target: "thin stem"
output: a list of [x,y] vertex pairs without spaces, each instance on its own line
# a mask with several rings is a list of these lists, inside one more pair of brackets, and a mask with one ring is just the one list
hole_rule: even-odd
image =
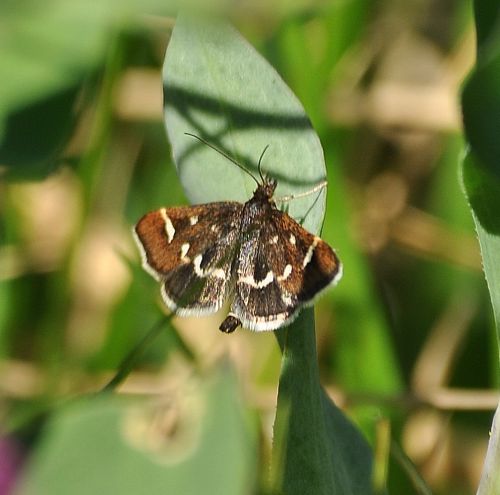
[[432,495],[432,492],[426,482],[422,477],[413,463],[395,441],[391,441],[391,454],[396,461],[408,477],[418,495]]
[[147,347],[159,334],[165,324],[171,319],[172,315],[162,317],[157,323],[156,322],[133,349],[129,353],[123,360],[116,374],[100,391],[101,394],[115,390],[117,386],[123,382],[131,372],[136,363],[137,359],[141,356]]

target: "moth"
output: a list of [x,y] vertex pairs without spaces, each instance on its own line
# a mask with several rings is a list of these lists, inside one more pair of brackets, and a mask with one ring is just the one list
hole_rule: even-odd
[[[263,150],[258,163],[259,179],[228,155],[198,136],[186,133],[217,151],[250,175],[257,185],[252,197],[245,203],[227,201],[188,206],[162,208],[144,215],[134,227],[133,233],[142,257],[142,267],[160,283],[163,301],[170,310],[181,316],[198,316],[211,314],[219,310],[227,299],[231,300],[230,312],[219,327],[222,332],[231,333],[239,326],[257,331],[274,330],[291,323],[304,305],[311,304],[314,298],[326,288],[338,282],[342,274],[342,266],[334,250],[323,240],[309,232],[290,216],[278,208],[273,197],[278,182],[274,179],[262,174],[261,163],[267,147]],[[306,193],[281,199],[290,200],[321,189],[327,183],[322,183]]]

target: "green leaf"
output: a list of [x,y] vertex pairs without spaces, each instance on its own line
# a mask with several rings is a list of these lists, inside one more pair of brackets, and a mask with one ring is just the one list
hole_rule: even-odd
[[493,58],[486,63],[478,66],[464,88],[462,97],[464,122],[467,138],[472,149],[477,157],[500,179],[500,164],[497,159],[500,154],[500,141],[498,137],[500,133],[500,95],[497,89],[500,85],[500,43],[498,49]]
[[[477,159],[469,151],[464,160],[462,166],[462,173],[464,186],[472,211],[480,244],[483,266],[487,282],[495,318],[497,334],[497,344],[500,340],[500,203],[500,179],[493,174]],[[500,462],[500,431],[497,424],[500,413],[500,404],[496,412],[493,426],[491,431],[487,454],[477,495],[497,495],[500,491],[500,473],[498,469]]]
[[[500,342],[500,168],[500,147],[498,138],[500,130],[500,12],[487,0],[476,0],[475,5],[476,22],[478,34],[478,56],[476,65],[463,90],[462,103],[466,137],[471,146],[462,163],[462,175],[464,187],[473,215],[480,244],[484,270],[491,298],[497,333],[497,342]],[[491,433],[488,450],[478,491],[478,495],[491,495],[498,494],[500,490],[500,473],[498,469],[500,462],[500,433],[497,425],[500,408],[499,404]]]
[[[491,49],[493,41],[500,39],[500,15],[497,15],[495,24],[490,24],[489,32],[483,34],[483,44],[478,47],[478,62],[463,90],[462,102],[466,132],[466,137],[470,144],[470,149],[463,160],[462,173],[464,187],[473,215],[479,239],[484,269],[492,303],[497,329],[497,334],[500,343],[500,175],[500,147],[498,143],[500,128],[500,49],[497,44],[495,50]],[[475,5],[478,19],[483,17],[482,5],[489,3],[477,1]],[[497,80],[499,84],[490,84]]]
[[42,8],[35,7],[29,2],[1,2],[0,14],[4,20],[2,34],[3,55],[0,59],[0,71],[5,75],[0,90],[0,130],[4,122],[5,115],[11,111],[22,108],[78,84],[87,71],[101,59],[106,50],[107,28],[114,15],[106,1],[90,5],[85,2],[77,1],[69,4],[63,0],[51,0]]
[[463,181],[469,203],[471,207],[480,244],[484,270],[490,293],[497,327],[500,325],[500,204],[500,179],[491,173],[470,151],[463,160],[462,171]]
[[477,495],[497,495],[500,491],[500,475],[498,471],[498,467],[500,462],[500,406],[498,406],[494,416],[490,434],[490,439],[479,487],[478,488]]
[[[308,190],[326,177],[321,145],[301,105],[272,67],[232,28],[223,22],[195,19],[182,16],[177,20],[166,55],[164,72],[165,120],[180,178],[190,200],[195,203],[219,200],[248,200],[256,183],[246,174],[222,156],[183,133],[190,132],[204,138],[245,165],[256,175],[258,157],[266,145],[270,145],[263,162],[264,170],[278,180],[277,196]],[[282,342],[283,356],[273,450],[273,488],[291,494],[370,493],[371,454],[366,443],[358,432],[326,396],[319,382],[312,310],[304,310],[294,324],[281,331],[286,342]],[[323,191],[319,198],[314,195],[289,202],[289,214],[301,221],[312,232],[319,232],[324,216],[325,199]]]
[[474,10],[477,38],[477,45],[479,52],[498,42],[498,26],[500,19],[500,13],[497,3],[486,0],[474,0]]
[[76,118],[84,100],[82,89],[103,63],[117,31],[117,26],[145,11],[151,12],[172,9],[176,2],[172,0],[106,0],[90,3],[83,0],[48,0],[41,6],[27,0],[0,2],[0,18],[2,22],[0,33],[0,71],[2,78],[0,89],[0,161],[10,179],[43,178],[61,164],[57,159],[72,134]]
[[69,3],[59,0],[50,0],[41,9],[28,2],[3,2],[0,7],[3,28],[0,38],[2,53],[0,60],[0,72],[4,75],[0,89],[0,162],[6,166],[9,178],[41,178],[53,171],[57,165],[57,156],[71,135],[77,114],[75,103],[83,82],[102,60],[107,49],[106,42],[110,34],[107,29],[114,14],[105,1],[91,6],[79,1]]
[[[164,91],[166,127],[181,181],[191,203],[200,203],[219,200],[248,200],[255,188],[255,181],[221,155],[185,134],[189,132],[204,138],[246,166],[256,175],[258,159],[265,146],[270,145],[263,159],[263,170],[278,180],[277,196],[309,190],[326,178],[322,147],[300,103],[278,75],[233,28],[222,22],[201,20],[180,16],[177,20],[167,52],[164,67]],[[289,202],[289,213],[296,218],[304,219],[304,227],[313,232],[318,233],[323,221],[326,190]]]
[[475,1],[476,21],[478,25],[478,57],[476,65],[463,90],[462,99],[463,118],[467,139],[474,153],[493,174],[500,178],[500,163],[498,159],[500,155],[500,141],[498,137],[500,133],[500,84],[500,12],[497,5],[494,15],[490,15],[489,9],[490,1]]
[[[57,168],[60,164],[58,156],[73,131],[77,115],[74,109],[75,103],[79,88],[68,88],[67,90],[56,93],[47,98],[11,113],[6,118],[3,137],[0,132],[0,162],[7,165],[7,178],[11,180],[44,178]],[[25,146],[28,141],[30,146]]]
[[189,494],[246,495],[256,482],[255,467],[255,437],[238,398],[234,374],[228,369],[222,369],[214,379],[201,383],[193,382],[181,384],[183,392],[150,401],[120,399],[109,395],[68,405],[54,414],[29,462],[24,478],[16,494],[23,495],[35,493],[39,495],[120,494]]
[[277,332],[283,354],[276,419],[274,428],[275,434],[273,449],[272,484],[278,493],[310,495],[348,494],[359,495],[372,493],[371,482],[372,455],[368,444],[330,399],[320,385],[314,334],[314,318],[311,309],[302,312],[295,324]]

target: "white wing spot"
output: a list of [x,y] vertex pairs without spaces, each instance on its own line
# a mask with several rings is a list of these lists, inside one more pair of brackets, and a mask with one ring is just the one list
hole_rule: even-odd
[[201,263],[203,258],[201,254],[198,254],[193,260],[193,264],[195,273],[198,277],[203,278],[207,275],[205,273],[201,268]]
[[181,247],[181,255],[180,257],[182,261],[189,261],[189,258],[186,256],[190,248],[190,244],[188,243],[184,243]]
[[284,281],[285,280],[291,275],[292,271],[292,265],[288,264],[285,267],[283,274],[277,278],[279,282],[280,281]]
[[289,294],[284,292],[281,294],[281,298],[284,303],[288,306],[292,306],[293,305],[292,296]]
[[277,244],[278,240],[278,235],[274,235],[276,236],[273,236],[269,242],[271,244]]
[[259,289],[263,288],[267,286],[272,283],[274,279],[274,275],[272,271],[269,271],[266,275],[266,277],[258,282],[256,282],[254,276],[252,275],[248,275],[239,279],[239,282],[242,283],[249,285],[252,287]]
[[315,236],[313,241],[311,245],[309,247],[305,257],[304,256],[303,265],[304,268],[308,265],[312,258],[314,250],[320,241],[320,237]]
[[194,216],[193,216],[189,218],[190,224],[191,225],[193,226],[197,224],[199,219],[200,218],[196,215]]
[[218,229],[217,225],[213,224],[211,227],[211,231],[213,232],[217,232],[218,230]]
[[174,238],[176,232],[171,220],[170,219],[167,215],[165,210],[167,209],[163,208],[159,210],[162,217],[165,223],[165,230],[167,234],[167,237],[168,243],[171,243]]
[[211,273],[211,275],[217,278],[224,280],[227,278],[224,269],[220,268],[215,268]]
[[295,245],[296,243],[296,239],[294,235],[292,234],[290,234],[290,236],[289,240],[292,245]]
[[205,278],[211,276],[224,280],[227,278],[225,272],[223,268],[216,268],[204,270],[201,267],[201,263],[204,257],[200,254],[193,259],[193,263],[194,271],[197,276],[201,278]]

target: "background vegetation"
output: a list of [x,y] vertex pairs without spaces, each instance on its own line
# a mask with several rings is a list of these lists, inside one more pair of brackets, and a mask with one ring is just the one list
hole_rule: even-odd
[[[168,2],[107,2],[95,7],[81,1],[52,0],[39,7],[28,1],[0,5],[2,24],[0,114],[0,493],[211,493],[224,494],[275,493],[293,473],[282,472],[285,449],[305,466],[313,452],[300,450],[303,439],[286,435],[288,424],[293,390],[311,390],[306,379],[290,379],[287,370],[301,358],[300,347],[283,360],[274,335],[242,331],[226,337],[216,330],[223,315],[196,319],[164,318],[156,284],[141,268],[129,229],[147,210],[188,202],[190,178],[183,178],[183,190],[173,164],[162,112],[162,64],[175,21],[176,5]],[[322,237],[337,248],[346,268],[343,281],[316,304],[316,328],[319,374],[328,394],[359,430],[353,430],[317,389],[314,403],[301,403],[298,425],[317,434],[317,411],[328,410],[324,446],[332,449],[333,464],[314,462],[322,487],[310,485],[298,493],[326,493],[329,485],[342,493],[365,493],[353,487],[353,471],[366,474],[360,486],[372,484],[374,493],[474,494],[479,484],[498,392],[498,349],[491,300],[498,311],[498,164],[498,13],[479,0],[475,6],[479,32],[478,65],[464,92],[463,105],[470,151],[461,171],[464,147],[459,89],[475,60],[475,29],[471,2],[436,0],[398,2],[355,0],[345,2],[286,2],[277,7],[241,2],[234,8],[215,4],[275,69],[300,100],[323,144],[329,187]],[[99,393],[143,338],[147,343],[135,358],[133,371],[112,395]],[[314,339],[304,331],[303,371],[314,362]],[[275,436],[283,441],[281,451],[271,446],[279,386],[280,396]],[[195,57],[195,40],[184,45],[186,65]],[[485,282],[475,229],[479,233],[490,293]],[[313,326],[308,312],[299,325]],[[360,432],[373,448],[372,460]],[[350,438],[362,447],[349,450]],[[371,480],[365,472],[373,464]]]

